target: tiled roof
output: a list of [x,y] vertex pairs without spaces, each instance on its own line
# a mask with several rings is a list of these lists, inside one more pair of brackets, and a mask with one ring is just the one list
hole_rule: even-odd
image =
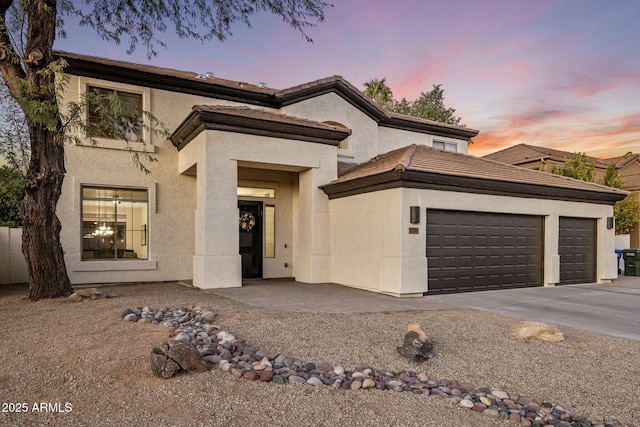
[[596,184],[561,176],[519,167],[483,158],[440,150],[425,146],[415,144],[381,155],[363,164],[329,184],[328,185],[346,182],[392,171],[406,171],[425,172],[449,176],[454,176],[499,182],[507,182],[540,186],[588,191],[593,192],[626,195],[627,192]]
[[273,122],[293,124],[321,129],[341,131],[345,133],[351,133],[349,129],[320,122],[283,114],[278,112],[267,111],[262,109],[243,106],[215,105],[194,105],[192,108],[193,111],[202,112],[208,112],[224,114],[230,116],[235,116],[245,118],[251,118]]
[[[483,158],[511,164],[518,164],[525,163],[532,160],[545,159],[550,159],[564,162],[565,160],[574,158],[577,154],[570,152],[543,147],[524,144],[520,144],[489,154]],[[605,167],[610,161],[588,156],[587,160],[593,162],[596,167]]]
[[607,164],[613,162],[615,163],[617,168],[621,169],[635,161],[639,161],[640,159],[640,154],[630,154],[632,155],[619,156],[602,160],[605,161]]
[[353,163],[345,162],[338,161],[337,169],[338,177],[340,177],[344,175],[352,170],[358,166],[358,164],[357,163]]
[[62,51],[55,51],[55,55],[70,59],[75,59],[109,66],[125,68],[141,72],[187,80],[194,80],[207,84],[224,86],[230,88],[244,89],[248,91],[264,93],[265,94],[271,94],[276,91],[274,89],[248,83],[235,81],[214,77],[198,78],[198,76],[205,76],[205,72],[200,73],[191,71],[186,71],[143,64],[139,64],[130,62],[68,52]]
[[172,91],[188,93],[201,96],[215,98],[276,109],[330,92],[335,92],[377,121],[380,125],[443,136],[469,140],[478,134],[478,130],[418,118],[389,113],[346,80],[339,76],[325,78],[280,90],[247,83],[212,77],[200,78],[206,75],[190,71],[182,71],[173,69],[60,51],[55,51],[56,56],[64,58],[69,62],[68,73],[73,74]]

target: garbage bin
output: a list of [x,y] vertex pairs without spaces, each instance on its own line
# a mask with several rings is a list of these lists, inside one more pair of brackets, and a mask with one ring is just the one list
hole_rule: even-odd
[[620,261],[622,258],[622,250],[618,249],[615,249],[615,252],[617,256],[617,264],[618,274],[621,274],[622,272],[622,271],[620,267]]
[[625,276],[640,276],[640,249],[628,249],[622,251],[624,260],[625,272]]

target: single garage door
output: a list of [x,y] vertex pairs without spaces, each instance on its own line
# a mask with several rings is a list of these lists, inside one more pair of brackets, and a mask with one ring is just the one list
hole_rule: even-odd
[[543,217],[537,216],[442,210],[427,210],[427,244],[426,253],[428,260],[428,294],[477,291],[512,288],[541,286],[543,267]]
[[560,284],[592,283],[596,281],[596,219],[580,218],[560,217],[559,224],[559,244],[558,251],[560,258]]

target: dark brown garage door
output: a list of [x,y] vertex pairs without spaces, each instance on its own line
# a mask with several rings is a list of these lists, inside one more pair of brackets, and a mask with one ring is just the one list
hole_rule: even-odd
[[542,286],[543,238],[543,219],[539,216],[488,213],[442,210],[427,210],[427,244],[426,253],[428,260],[428,294],[477,291],[510,288]]
[[596,220],[592,219],[579,218],[561,217],[559,221],[559,243],[558,252],[560,256],[560,284],[592,283],[596,281]]

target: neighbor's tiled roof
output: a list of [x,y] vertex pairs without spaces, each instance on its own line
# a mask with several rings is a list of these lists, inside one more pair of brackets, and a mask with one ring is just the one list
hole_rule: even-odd
[[[520,144],[489,154],[483,158],[510,164],[518,164],[525,163],[532,160],[545,159],[550,159],[564,162],[565,160],[574,158],[577,154],[570,152],[543,147],[524,144]],[[605,167],[610,161],[588,156],[587,160],[593,162],[596,167]]]
[[427,172],[442,175],[457,176],[499,182],[506,182],[589,191],[593,192],[627,194],[627,192],[600,185],[566,177],[528,169],[474,156],[435,149],[422,145],[414,144],[379,156],[357,167],[336,180],[332,181],[329,185],[350,181],[396,170],[404,171]]
[[621,169],[633,162],[636,161],[640,160],[640,154],[633,154],[629,155],[621,156],[614,157],[607,159],[602,160],[607,163],[607,164],[613,162],[615,163],[617,168]]

